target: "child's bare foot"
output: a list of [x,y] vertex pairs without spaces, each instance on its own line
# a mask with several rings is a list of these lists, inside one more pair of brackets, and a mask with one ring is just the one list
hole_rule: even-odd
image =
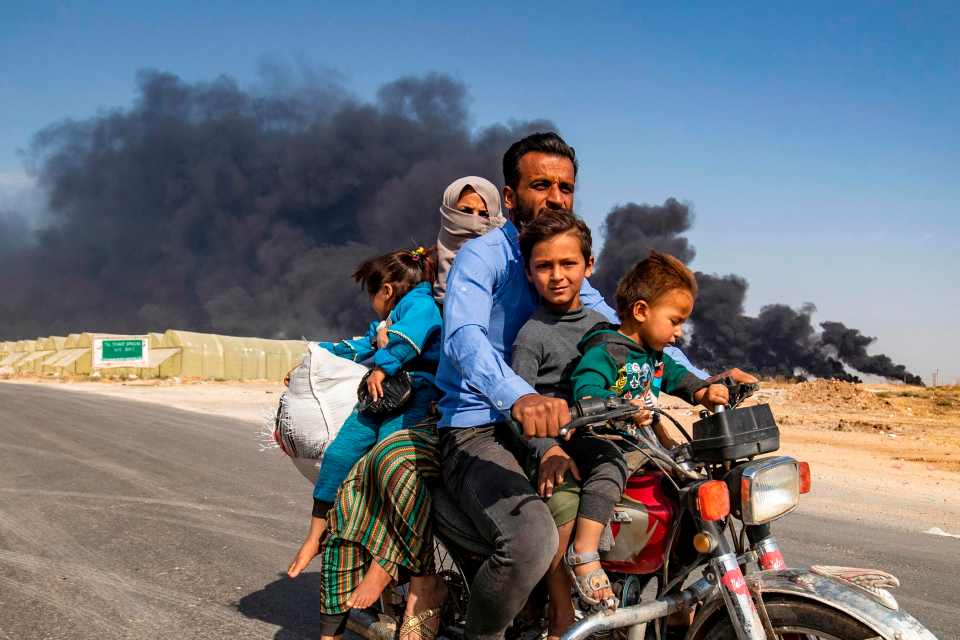
[[371,562],[369,567],[361,582],[348,599],[346,603],[348,607],[359,609],[363,609],[368,607],[378,600],[385,588],[390,584],[391,577],[375,560]]
[[320,542],[326,529],[327,524],[325,519],[314,517],[311,521],[311,526],[304,542],[298,551],[294,559],[289,566],[287,571],[287,575],[292,578],[297,577],[319,553]]

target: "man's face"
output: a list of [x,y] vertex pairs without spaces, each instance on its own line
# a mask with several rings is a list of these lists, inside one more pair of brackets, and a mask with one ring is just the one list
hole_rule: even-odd
[[689,291],[681,289],[673,289],[655,301],[652,306],[643,301],[638,301],[634,306],[634,317],[640,324],[640,333],[641,342],[647,347],[660,352],[667,346],[675,343],[683,334],[683,325],[692,312],[694,304],[693,298]]
[[574,199],[575,175],[573,162],[566,157],[538,152],[530,152],[519,158],[519,179],[516,189],[505,185],[503,193],[505,207],[512,211],[514,223],[521,229],[543,211],[553,209],[573,209]]
[[576,310],[581,306],[579,295],[583,280],[592,274],[593,258],[585,260],[579,236],[574,233],[564,233],[538,243],[532,249],[527,270],[528,279],[532,282],[545,306],[555,311],[562,312]]

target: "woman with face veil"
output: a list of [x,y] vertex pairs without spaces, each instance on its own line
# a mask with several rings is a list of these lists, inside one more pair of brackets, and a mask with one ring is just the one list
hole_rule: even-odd
[[[440,623],[440,611],[445,595],[443,581],[436,575],[430,515],[432,504],[427,482],[440,480],[438,438],[435,426],[434,421],[396,432],[379,443],[353,467],[338,491],[334,506],[326,513],[326,533],[311,531],[288,570],[289,577],[296,577],[316,555],[321,556],[321,637],[328,640],[342,634],[350,608],[365,608],[374,603],[389,584],[400,579],[402,573],[411,576],[404,620],[398,632],[399,640],[434,640]],[[504,224],[498,189],[485,178],[470,176],[455,181],[445,189],[440,209],[441,229],[438,238],[438,273],[433,296],[442,305],[447,275],[457,252],[468,241]]]
[[501,211],[499,190],[489,180],[475,176],[468,176],[455,181],[446,188],[440,209],[441,225],[437,243],[438,259],[438,274],[434,289],[434,297],[441,305],[446,291],[446,280],[455,255],[462,245],[469,240],[501,226],[507,221]]

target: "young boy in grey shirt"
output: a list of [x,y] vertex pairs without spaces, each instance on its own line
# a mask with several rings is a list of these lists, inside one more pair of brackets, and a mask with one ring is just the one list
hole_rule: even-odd
[[[568,442],[552,438],[533,438],[529,443],[538,461],[537,482],[540,494],[546,499],[560,531],[560,546],[546,579],[550,596],[549,637],[557,637],[574,621],[574,609],[569,596],[572,577],[582,600],[588,605],[614,607],[616,603],[609,581],[600,566],[596,543],[614,505],[621,498],[629,471],[620,450],[608,440],[575,432]],[[571,399],[570,376],[579,358],[578,344],[584,335],[597,324],[606,320],[602,315],[582,306],[578,297],[582,281],[591,274],[593,265],[591,233],[585,223],[568,211],[547,211],[529,223],[519,237],[527,276],[540,296],[540,306],[519,332],[513,346],[511,368],[541,394]],[[565,567],[562,559],[576,527],[577,531],[573,546],[585,562]],[[586,536],[586,548],[576,548],[582,530]],[[568,474],[578,483],[564,477]]]

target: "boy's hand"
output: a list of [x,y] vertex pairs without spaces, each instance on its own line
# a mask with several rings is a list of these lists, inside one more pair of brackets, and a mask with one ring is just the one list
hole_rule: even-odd
[[569,407],[564,399],[548,397],[537,394],[528,394],[517,399],[511,409],[511,414],[514,420],[520,423],[525,437],[557,437],[561,428],[570,422]]
[[384,394],[382,384],[386,377],[385,372],[379,368],[375,368],[367,378],[367,383],[368,391],[373,401],[379,400]]
[[708,408],[713,409],[719,405],[726,405],[729,401],[728,389],[724,385],[716,384],[712,384],[695,393],[694,397],[697,402]]
[[540,462],[538,473],[539,494],[546,499],[552,496],[555,488],[563,483],[565,474],[569,471],[576,480],[581,480],[579,471],[575,463],[560,446],[554,446],[544,454]]
[[633,420],[637,426],[649,426],[653,420],[653,413],[647,408],[642,399],[638,398],[630,400],[630,404],[639,407],[644,410],[633,415]]
[[730,377],[734,382],[744,384],[754,384],[760,382],[757,377],[738,368],[731,368],[713,376],[707,379],[708,382],[717,382],[726,377]]

